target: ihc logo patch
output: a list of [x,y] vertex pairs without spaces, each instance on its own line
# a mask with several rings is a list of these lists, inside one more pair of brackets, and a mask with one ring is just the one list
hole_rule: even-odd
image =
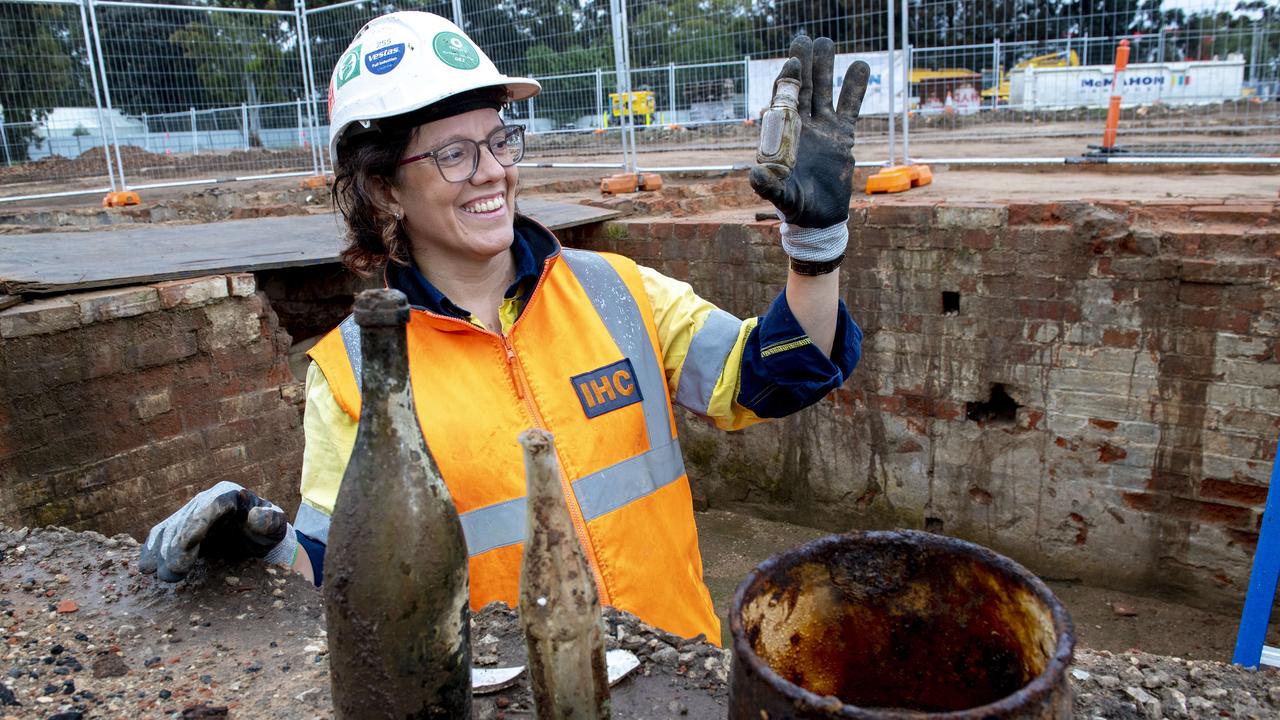
[[621,408],[642,401],[642,395],[635,378],[633,367],[629,359],[624,359],[598,369],[572,377],[571,381],[586,416],[592,418]]

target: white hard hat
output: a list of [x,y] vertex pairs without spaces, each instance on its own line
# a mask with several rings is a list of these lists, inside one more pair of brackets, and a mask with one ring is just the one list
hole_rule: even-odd
[[374,121],[413,111],[466,91],[488,87],[504,87],[509,101],[517,101],[532,97],[541,90],[536,80],[505,76],[457,25],[438,15],[417,11],[401,11],[381,16],[367,23],[356,35],[337,63],[329,84],[330,156],[336,166],[338,140],[346,136],[376,128]]

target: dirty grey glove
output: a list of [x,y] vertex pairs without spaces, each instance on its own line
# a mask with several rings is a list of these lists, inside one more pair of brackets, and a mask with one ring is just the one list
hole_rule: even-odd
[[141,551],[138,569],[145,573],[155,572],[162,581],[175,582],[185,577],[198,557],[238,560],[250,557],[261,557],[274,564],[288,564],[292,559],[297,539],[281,508],[234,483],[223,481],[198,494],[177,511],[151,529]]
[[869,66],[861,61],[853,63],[845,74],[837,108],[832,107],[834,44],[829,38],[811,39],[801,34],[792,42],[788,59],[778,78],[790,78],[800,81],[798,108],[801,124],[794,168],[773,164],[755,165],[750,174],[751,185],[760,196],[774,204],[784,222],[782,227],[783,245],[789,256],[798,260],[818,262],[833,260],[843,254],[848,237],[846,224],[853,184],[854,162],[853,154],[854,128],[868,83]]

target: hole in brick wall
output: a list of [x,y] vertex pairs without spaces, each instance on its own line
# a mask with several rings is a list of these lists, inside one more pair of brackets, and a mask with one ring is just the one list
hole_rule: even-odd
[[960,293],[956,291],[942,291],[942,310],[944,314],[958,314],[960,310]]
[[966,402],[966,415],[969,420],[977,422],[989,422],[1003,424],[1012,424],[1016,422],[1016,415],[1019,405],[1008,394],[1002,384],[996,383],[991,386],[988,401]]
[[929,533],[940,534],[943,530],[944,522],[941,518],[933,517],[926,517],[924,521],[924,530]]

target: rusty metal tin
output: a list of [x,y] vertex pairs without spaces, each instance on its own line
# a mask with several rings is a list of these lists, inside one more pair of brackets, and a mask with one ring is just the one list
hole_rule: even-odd
[[1071,718],[1072,698],[1066,671],[1072,659],[1074,632],[1068,613],[1043,582],[1012,560],[972,543],[916,531],[892,531],[828,536],[767,560],[750,573],[735,593],[730,612],[733,654],[729,717],[735,720],[777,720],[783,718],[850,718],[860,720],[976,720],[989,718],[1038,720]]

